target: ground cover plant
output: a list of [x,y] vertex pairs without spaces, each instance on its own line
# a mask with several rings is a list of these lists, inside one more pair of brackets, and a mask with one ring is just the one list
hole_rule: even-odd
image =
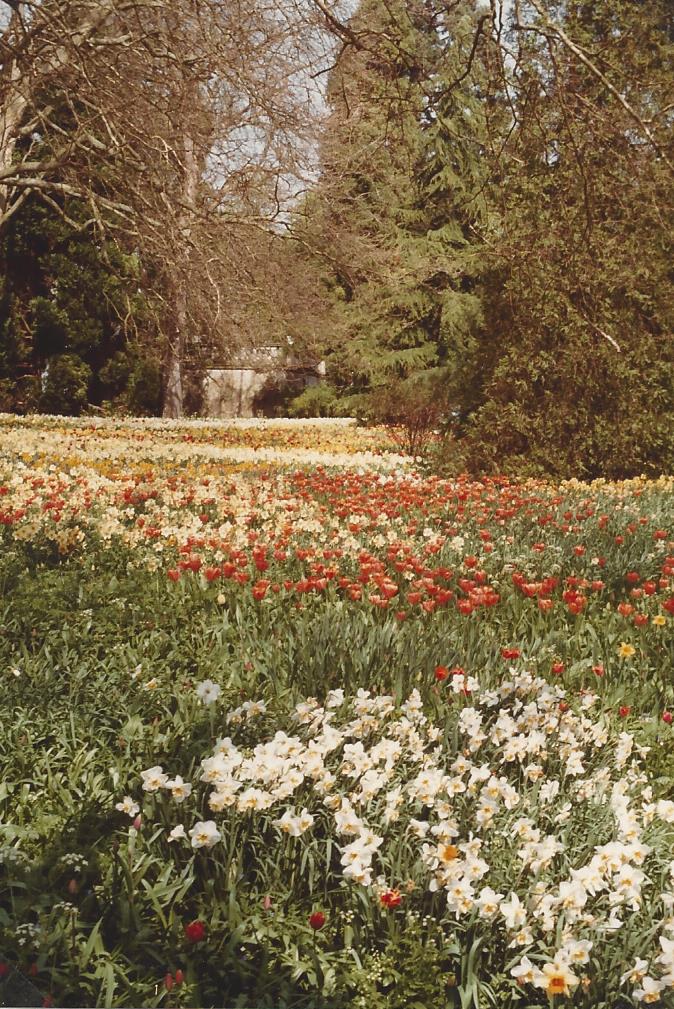
[[617,1007],[674,1005],[674,680],[674,540],[671,478],[610,483],[445,479],[423,473],[384,432],[328,422],[233,425],[215,423],[0,417],[0,657],[4,691],[0,719],[0,973],[23,972],[54,1005],[277,1006]]

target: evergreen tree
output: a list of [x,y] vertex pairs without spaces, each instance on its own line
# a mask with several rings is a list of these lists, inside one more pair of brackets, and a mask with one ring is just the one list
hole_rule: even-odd
[[135,256],[125,255],[113,241],[100,239],[85,224],[84,208],[78,204],[64,204],[64,216],[32,196],[10,220],[0,248],[3,279],[0,294],[0,393],[2,409],[78,414],[89,405],[112,401],[139,412],[155,412],[159,405],[160,372],[149,351],[134,337],[134,327],[151,327],[147,301],[138,293],[139,265]]
[[[671,280],[671,178],[666,151],[671,149],[671,117],[666,112],[671,62],[671,19],[666,2],[647,4],[614,0],[593,3],[572,3],[553,8],[557,20],[537,22],[545,34],[527,33],[513,81],[517,118],[503,162],[505,182],[500,191],[501,239],[493,257],[493,282],[485,288],[486,334],[474,377],[477,399],[457,463],[476,469],[544,472],[564,476],[622,475],[668,471],[674,466],[674,345],[671,338],[674,305]],[[591,69],[554,34],[553,23],[596,61]],[[621,96],[662,146],[662,156],[621,103]]]
[[327,97],[332,109],[322,147],[323,172],[316,191],[305,207],[305,224],[298,230],[304,241],[325,252],[323,276],[333,306],[332,335],[327,347],[329,372],[338,386],[350,393],[365,393],[440,367],[454,378],[454,389],[481,321],[480,300],[476,290],[480,268],[479,243],[470,227],[483,208],[474,195],[481,172],[481,133],[484,121],[474,74],[447,91],[442,85],[459,75],[476,24],[471,4],[464,4],[449,16],[429,3],[392,3],[369,0],[360,5],[350,24],[363,48],[349,51],[333,72]]

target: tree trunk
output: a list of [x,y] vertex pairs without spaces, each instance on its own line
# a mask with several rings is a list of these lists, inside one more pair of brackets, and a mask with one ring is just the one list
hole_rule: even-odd
[[[187,288],[189,269],[189,241],[191,234],[191,217],[195,209],[199,175],[199,168],[193,139],[186,130],[182,137],[183,159],[182,210],[179,221],[179,233],[184,242],[183,248],[178,251],[173,267],[174,273],[174,319],[173,336],[169,346],[163,416],[167,418],[178,418],[183,416],[184,408],[184,390],[183,373],[185,341],[189,323]],[[189,90],[191,94],[195,90],[193,85]]]
[[[4,179],[5,175],[11,175],[17,138],[17,131],[21,125],[28,105],[27,99],[21,94],[19,87],[21,76],[21,69],[15,60],[11,66],[8,92],[0,110],[0,180]],[[5,185],[0,184],[0,223],[10,216],[10,209],[11,189]]]
[[[182,365],[184,345],[183,334],[180,318],[185,322],[185,300],[184,292],[176,294],[174,310],[176,318],[173,335],[169,347],[163,408],[162,415],[166,418],[179,418],[183,416],[183,404],[184,400],[182,374]],[[182,306],[183,311],[179,311],[179,306]]]

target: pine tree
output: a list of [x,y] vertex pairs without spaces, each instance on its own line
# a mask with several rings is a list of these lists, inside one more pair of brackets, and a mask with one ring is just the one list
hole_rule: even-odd
[[333,72],[328,94],[332,112],[322,144],[323,170],[317,190],[305,207],[306,223],[298,230],[305,241],[326,252],[323,278],[332,300],[334,337],[328,348],[329,369],[335,383],[350,393],[367,392],[440,368],[457,380],[481,322],[480,298],[476,288],[480,270],[479,241],[470,229],[483,207],[474,194],[479,185],[483,118],[475,75],[456,83],[476,25],[470,3],[449,15],[429,3],[385,3],[369,0],[360,5],[350,24],[363,48],[350,51]]

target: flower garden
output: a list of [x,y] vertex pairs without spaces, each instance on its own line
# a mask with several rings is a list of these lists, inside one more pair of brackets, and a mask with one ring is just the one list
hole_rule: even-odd
[[383,1009],[674,1006],[674,479],[585,484],[438,478],[401,454],[388,433],[337,422],[169,422],[0,417],[0,652],[5,700],[0,713],[0,978],[22,973],[55,1006],[201,1006]]

